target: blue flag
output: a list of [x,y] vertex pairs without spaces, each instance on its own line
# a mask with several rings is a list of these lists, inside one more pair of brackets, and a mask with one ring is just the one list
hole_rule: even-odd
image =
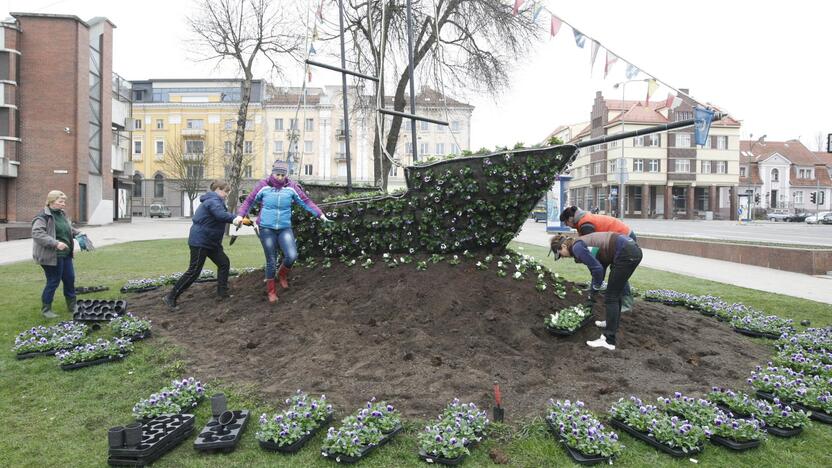
[[694,126],[695,134],[695,142],[697,145],[704,146],[708,139],[709,130],[714,116],[714,111],[712,110],[699,107],[694,108],[694,116],[695,122]]
[[632,79],[636,77],[640,72],[638,68],[631,64],[628,64],[625,74],[626,78],[628,79]]
[[586,38],[582,33],[575,29],[573,29],[576,45],[580,48],[584,48],[585,40]]

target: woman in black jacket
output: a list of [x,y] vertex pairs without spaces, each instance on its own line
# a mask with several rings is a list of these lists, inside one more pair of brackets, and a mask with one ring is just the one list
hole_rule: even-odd
[[241,215],[236,217],[228,211],[225,201],[230,190],[230,185],[222,179],[217,179],[210,184],[210,191],[200,197],[200,205],[194,214],[188,240],[190,251],[190,263],[188,269],[176,283],[170,293],[163,297],[163,301],[171,310],[177,306],[177,298],[199,277],[207,257],[218,267],[217,278],[217,293],[220,298],[229,298],[228,283],[230,261],[223,251],[222,240],[225,230],[225,224],[239,225],[242,221]]

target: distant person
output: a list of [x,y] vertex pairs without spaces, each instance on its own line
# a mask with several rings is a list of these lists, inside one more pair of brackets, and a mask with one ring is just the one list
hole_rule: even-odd
[[228,211],[225,201],[231,189],[230,184],[220,178],[210,183],[210,191],[200,196],[200,204],[192,218],[192,224],[189,234],[188,243],[190,250],[190,261],[188,269],[179,279],[168,294],[163,297],[163,301],[171,310],[177,306],[177,298],[199,278],[206,259],[210,258],[217,267],[217,295],[221,298],[229,298],[228,280],[230,268],[230,262],[223,250],[222,241],[225,231],[225,224],[239,225],[244,219],[240,216],[236,217]]
[[51,309],[55,292],[60,283],[63,283],[63,291],[68,311],[72,314],[76,306],[75,275],[73,262],[74,238],[83,235],[80,231],[72,227],[70,218],[65,212],[67,197],[62,191],[53,190],[48,193],[45,208],[32,219],[33,258],[43,268],[46,278],[46,283],[41,296],[42,302],[41,313],[45,318],[52,319],[59,316]]
[[[238,211],[238,215],[245,216],[253,205],[260,204],[260,212],[257,219],[260,231],[260,239],[266,259],[265,277],[268,301],[275,304],[278,299],[275,278],[276,274],[283,289],[288,288],[288,274],[297,257],[297,248],[291,220],[293,203],[297,203],[316,217],[326,222],[330,221],[325,215],[305,193],[298,183],[288,178],[288,166],[285,161],[274,161],[271,176],[259,182],[248,196]],[[283,260],[276,273],[277,253],[278,247],[283,255]]]
[[600,347],[610,350],[616,350],[616,335],[619,325],[623,290],[625,285],[642,260],[642,250],[630,237],[613,232],[595,232],[575,238],[567,237],[560,234],[551,238],[550,243],[551,250],[555,253],[555,260],[564,257],[573,257],[575,262],[585,264],[592,275],[587,305],[591,308],[604,280],[605,269],[609,267],[609,275],[605,298],[606,317],[604,321],[595,321],[596,326],[605,329],[599,339],[586,342],[589,347]]
[[[634,231],[622,221],[614,217],[610,216],[597,214],[597,211],[589,212],[579,209],[575,205],[564,209],[560,216],[560,221],[564,223],[568,226],[577,230],[579,236],[585,235],[595,232],[615,232],[630,237],[633,241],[637,243],[637,237]],[[634,300],[631,288],[629,282],[626,282],[624,289],[622,308],[622,313],[626,313],[632,310]]]

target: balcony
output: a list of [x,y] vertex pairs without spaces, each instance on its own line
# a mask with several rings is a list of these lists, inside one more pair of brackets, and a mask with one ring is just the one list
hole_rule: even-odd
[[347,135],[347,134],[346,130],[342,129],[338,129],[335,131],[335,135],[336,139],[341,140],[345,139]]
[[185,153],[183,156],[183,160],[196,162],[201,161],[205,158],[205,154],[203,153]]
[[346,161],[346,152],[337,152],[335,155],[335,157],[336,161],[340,162],[342,161]]
[[191,137],[204,138],[205,134],[205,129],[201,128],[186,128],[181,130],[182,137]]

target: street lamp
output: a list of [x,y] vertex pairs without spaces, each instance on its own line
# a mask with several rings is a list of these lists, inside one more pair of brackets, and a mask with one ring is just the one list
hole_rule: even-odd
[[[619,208],[619,217],[624,220],[624,205],[626,184],[624,174],[625,176],[625,168],[624,139],[621,142],[621,153],[618,166],[618,174],[619,192],[618,196]],[[621,124],[622,128],[620,132],[624,133],[624,121],[623,117],[625,112],[624,107],[626,85],[635,82],[646,82],[650,79],[640,79],[636,80],[627,80],[614,84],[613,88],[618,90],[619,86],[622,90],[622,101]]]

